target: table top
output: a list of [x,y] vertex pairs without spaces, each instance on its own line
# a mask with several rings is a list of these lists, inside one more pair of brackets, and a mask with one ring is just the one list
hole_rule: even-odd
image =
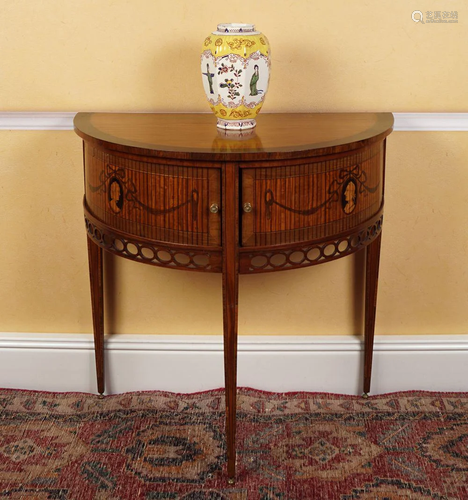
[[221,130],[216,127],[216,118],[211,114],[115,113],[78,113],[74,119],[75,130],[79,136],[86,140],[114,150],[143,155],[185,159],[197,159],[230,161],[243,160],[308,157],[349,151],[380,140],[391,132],[393,125],[393,115],[389,113],[314,113],[300,114],[286,113],[262,114],[257,117],[257,125],[252,131],[234,132]]

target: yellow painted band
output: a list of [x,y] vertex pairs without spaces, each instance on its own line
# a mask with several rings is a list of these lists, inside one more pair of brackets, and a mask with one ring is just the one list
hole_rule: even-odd
[[216,116],[225,120],[230,120],[249,119],[256,118],[264,102],[261,102],[253,108],[249,108],[244,105],[237,106],[236,108],[229,108],[225,106],[221,103],[215,106],[211,106],[212,111],[214,112]]
[[240,34],[232,35],[221,35],[211,34],[205,39],[202,51],[210,50],[213,56],[217,58],[230,54],[236,54],[242,57],[247,58],[253,53],[258,51],[265,56],[270,56],[270,46],[267,37],[261,33],[257,35]]

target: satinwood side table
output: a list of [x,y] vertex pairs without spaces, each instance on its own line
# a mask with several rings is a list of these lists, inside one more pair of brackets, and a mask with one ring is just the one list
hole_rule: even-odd
[[83,139],[85,187],[84,208],[87,234],[98,392],[104,394],[103,250],[139,262],[169,268],[222,273],[223,314],[228,478],[231,483],[235,476],[236,388],[238,299],[238,275],[288,270],[324,263],[366,248],[366,276],[364,346],[364,395],[370,390],[384,194],[385,144],[393,125],[392,113],[264,114],[259,116],[256,130],[236,133],[217,129],[212,114],[134,114],[80,113],[75,116],[75,131]]

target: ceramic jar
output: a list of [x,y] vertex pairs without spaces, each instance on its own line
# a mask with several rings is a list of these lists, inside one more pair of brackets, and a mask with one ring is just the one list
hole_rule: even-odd
[[204,89],[212,110],[217,118],[217,127],[228,130],[241,130],[255,127],[256,123],[255,118],[263,105],[269,82],[271,62],[270,57],[270,47],[267,38],[251,24],[231,24],[218,24],[217,31],[213,32],[205,39],[201,56],[201,69]]

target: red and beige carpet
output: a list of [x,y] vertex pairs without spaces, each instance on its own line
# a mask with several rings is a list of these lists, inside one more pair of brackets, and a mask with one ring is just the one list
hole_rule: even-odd
[[224,398],[222,389],[188,396],[157,392],[131,393],[101,399],[93,395],[78,393],[65,394],[22,391],[0,390],[0,498],[72,500],[91,499],[205,500],[269,500],[338,499],[343,500],[468,499],[468,394],[415,392],[397,393],[368,398],[310,393],[273,394],[240,388],[238,395],[237,480],[235,486],[227,484],[225,472]]

